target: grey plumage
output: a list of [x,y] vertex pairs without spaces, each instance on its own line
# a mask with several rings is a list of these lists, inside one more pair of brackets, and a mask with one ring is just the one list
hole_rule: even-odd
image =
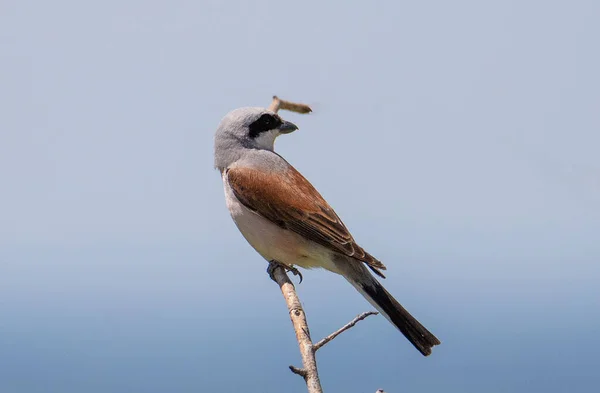
[[264,138],[258,139],[249,137],[248,132],[249,126],[265,114],[278,115],[268,109],[257,107],[244,107],[229,112],[221,121],[215,134],[214,163],[215,167],[221,171],[236,162],[248,161],[253,165],[258,163],[267,168],[273,166],[283,169],[287,163],[282,163],[278,155],[269,154],[268,152],[273,152],[275,139],[281,133],[277,130],[270,131]]

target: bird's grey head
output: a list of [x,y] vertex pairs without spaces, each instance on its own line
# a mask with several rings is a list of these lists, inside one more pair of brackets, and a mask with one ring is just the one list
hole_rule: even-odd
[[215,167],[222,170],[241,158],[242,154],[248,149],[268,150],[273,151],[275,139],[280,135],[290,133],[299,128],[292,123],[282,120],[279,115],[267,109],[258,107],[244,107],[229,112],[222,120],[217,129],[215,136]]

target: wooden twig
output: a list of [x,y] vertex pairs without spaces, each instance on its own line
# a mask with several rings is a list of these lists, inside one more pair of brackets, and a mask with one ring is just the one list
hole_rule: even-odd
[[268,272],[270,276],[279,286],[284,297],[298,342],[303,365],[302,370],[290,365],[290,370],[304,378],[309,393],[322,393],[323,391],[320,382],[316,362],[315,353],[309,331],[305,313],[295,290],[294,286],[287,275],[284,267],[279,263],[273,261],[269,263]]
[[312,110],[309,106],[305,104],[292,102],[281,99],[275,95],[273,98],[272,102],[268,109],[276,113],[280,110],[286,110],[298,113],[305,114],[312,112]]
[[338,330],[324,338],[312,346],[315,352],[322,347],[331,341],[339,335],[345,331],[351,328],[356,325],[359,321],[363,320],[369,316],[378,314],[378,312],[373,311],[369,311],[361,314],[356,317],[351,321]]

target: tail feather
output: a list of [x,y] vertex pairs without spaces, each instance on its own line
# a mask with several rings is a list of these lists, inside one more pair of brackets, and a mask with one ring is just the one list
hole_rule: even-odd
[[441,342],[404,308],[375,278],[369,275],[370,280],[357,280],[346,277],[351,284],[382,314],[394,325],[398,328],[409,341],[425,356],[431,355],[432,347],[440,344]]

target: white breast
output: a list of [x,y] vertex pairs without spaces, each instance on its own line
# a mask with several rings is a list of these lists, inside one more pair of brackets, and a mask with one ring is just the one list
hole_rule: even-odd
[[228,208],[235,223],[242,234],[253,248],[268,261],[275,260],[288,265],[296,265],[306,268],[322,267],[335,272],[337,270],[331,261],[331,251],[320,245],[308,240],[294,232],[282,228],[244,206],[236,197],[228,183],[226,173],[223,173],[223,180],[226,202]]

